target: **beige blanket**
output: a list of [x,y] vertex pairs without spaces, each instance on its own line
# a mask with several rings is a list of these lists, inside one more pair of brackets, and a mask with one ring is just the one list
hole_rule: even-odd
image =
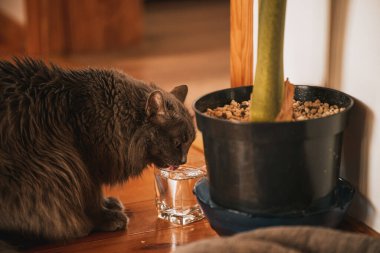
[[369,253],[380,253],[380,239],[367,236],[362,234],[350,233],[324,228],[300,226],[296,227],[276,227],[260,229],[235,235],[231,237],[226,237],[216,238],[195,242],[179,248],[175,253],[207,253],[205,252],[220,253],[230,252],[237,253],[254,252],[277,253]]

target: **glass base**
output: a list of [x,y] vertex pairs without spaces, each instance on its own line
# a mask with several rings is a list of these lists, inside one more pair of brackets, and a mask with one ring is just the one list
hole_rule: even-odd
[[158,218],[169,221],[170,222],[174,224],[181,225],[186,225],[200,220],[204,218],[205,217],[203,212],[200,207],[197,205],[193,207],[193,208],[179,212],[177,210],[171,209],[162,209],[162,207],[158,206]]

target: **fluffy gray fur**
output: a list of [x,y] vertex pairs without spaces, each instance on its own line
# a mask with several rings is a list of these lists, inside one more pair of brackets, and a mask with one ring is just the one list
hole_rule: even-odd
[[68,240],[84,236],[95,230],[104,231],[114,231],[126,228],[128,219],[123,210],[122,204],[115,198],[104,198],[101,189],[102,185],[125,182],[128,178],[139,175],[146,166],[153,163],[159,166],[178,165],[185,162],[188,150],[195,136],[192,118],[183,103],[187,93],[187,86],[176,87],[171,93],[133,78],[119,71],[99,69],[65,70],[55,65],[47,65],[41,61],[26,58],[21,60],[15,58],[13,62],[0,61],[0,234],[7,235],[11,234],[28,238],[55,241]]

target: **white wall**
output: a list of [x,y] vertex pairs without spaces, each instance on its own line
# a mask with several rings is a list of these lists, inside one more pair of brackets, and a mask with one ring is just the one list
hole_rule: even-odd
[[26,19],[25,2],[24,0],[0,0],[0,11],[14,20],[20,24],[23,25],[26,23]]
[[[304,84],[325,85],[327,78],[328,48],[329,48],[329,28],[330,0],[287,0],[284,46],[284,72],[285,78],[288,77],[291,82],[297,84]],[[254,1],[254,61],[256,66],[257,49],[258,1]]]
[[[342,62],[341,71],[335,74],[340,76],[334,78],[334,80],[340,80],[340,83],[332,85],[350,94],[361,101],[361,107],[351,120],[353,137],[347,136],[348,142],[357,143],[356,147],[349,147],[349,155],[346,154],[346,163],[343,169],[343,175],[347,175],[351,181],[355,182],[356,186],[359,191],[358,197],[351,210],[351,214],[362,220],[375,230],[380,231],[380,112],[380,0],[342,0],[347,2],[345,23],[335,29],[344,29],[343,38],[343,42],[337,50],[341,50],[342,54]],[[353,159],[350,154],[356,154],[362,155],[357,159]],[[359,168],[352,168],[352,163],[354,163]],[[352,140],[352,138],[358,138],[358,140]],[[355,173],[355,169],[360,171]],[[362,133],[358,132],[359,129]]]

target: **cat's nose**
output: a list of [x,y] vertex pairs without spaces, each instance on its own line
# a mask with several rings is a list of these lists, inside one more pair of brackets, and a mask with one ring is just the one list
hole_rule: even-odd
[[185,164],[187,161],[187,155],[183,155],[181,159],[181,164]]

